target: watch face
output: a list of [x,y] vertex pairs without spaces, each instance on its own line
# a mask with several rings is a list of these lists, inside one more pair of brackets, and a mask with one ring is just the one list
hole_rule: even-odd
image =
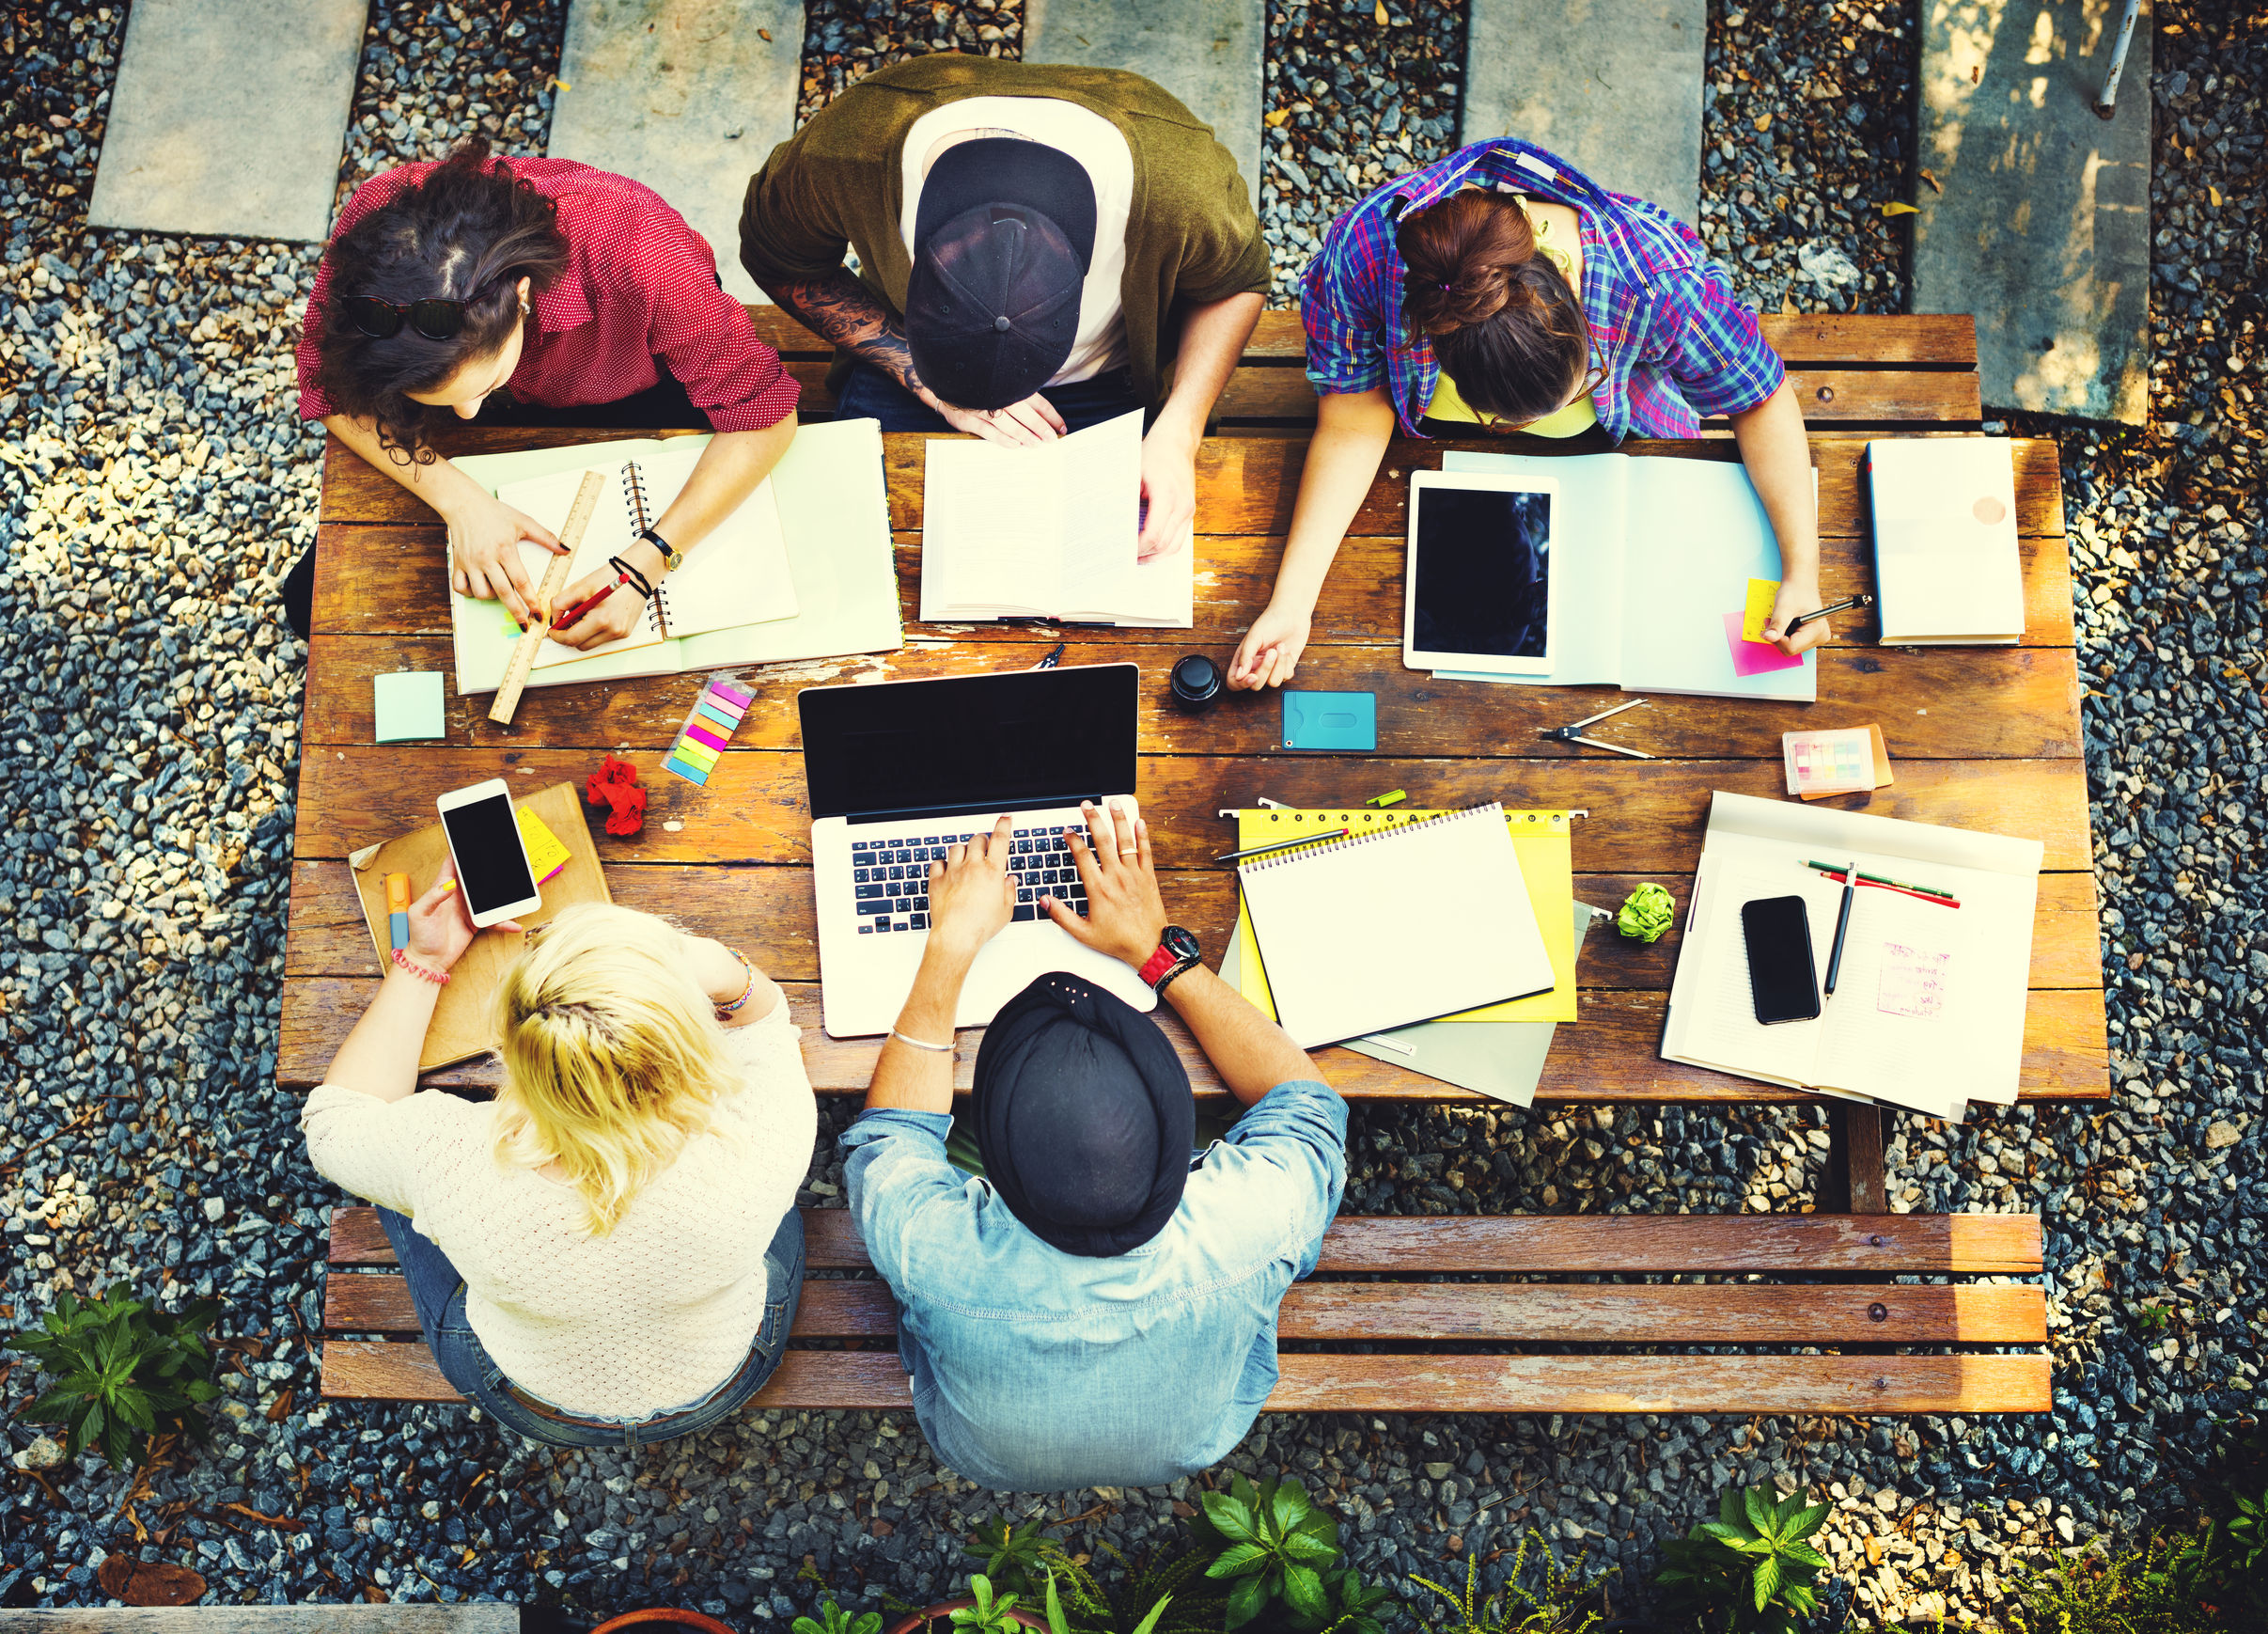
[[1200,944],[1195,933],[1183,927],[1169,925],[1165,930],[1161,938],[1162,944],[1171,951],[1177,958],[1195,958],[1200,955]]

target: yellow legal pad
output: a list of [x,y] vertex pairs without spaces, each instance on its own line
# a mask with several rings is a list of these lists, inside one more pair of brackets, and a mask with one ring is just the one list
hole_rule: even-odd
[[[1575,943],[1572,927],[1572,812],[1565,810],[1507,810],[1506,819],[1555,977],[1553,989],[1438,1019],[1459,1022],[1572,1022],[1576,1019]],[[1238,850],[1297,838],[1304,831],[1327,834],[1344,825],[1353,836],[1380,832],[1445,814],[1441,809],[1417,809],[1323,810],[1268,808],[1238,810]],[[1240,893],[1238,930],[1242,945],[1241,991],[1273,1019],[1276,1013],[1255,935]]]

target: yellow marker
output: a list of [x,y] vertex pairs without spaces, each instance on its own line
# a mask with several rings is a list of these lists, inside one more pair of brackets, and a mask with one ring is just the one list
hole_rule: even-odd
[[1780,586],[1780,582],[1752,577],[1747,580],[1747,591],[1744,613],[1743,638],[1748,642],[1760,643],[1765,641],[1764,627],[1771,615]]

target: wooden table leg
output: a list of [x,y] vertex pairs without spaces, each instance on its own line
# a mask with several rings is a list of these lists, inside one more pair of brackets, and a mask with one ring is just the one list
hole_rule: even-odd
[[1875,1215],[1888,1213],[1884,1159],[1884,1140],[1881,1108],[1836,1100],[1828,1108],[1830,1147],[1820,1190],[1819,1212]]

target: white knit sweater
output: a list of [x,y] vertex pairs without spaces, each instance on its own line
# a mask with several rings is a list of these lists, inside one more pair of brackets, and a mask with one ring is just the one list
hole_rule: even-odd
[[608,1236],[588,1235],[581,1196],[567,1186],[495,1162],[493,1107],[430,1090],[392,1103],[330,1084],[310,1093],[301,1119],[314,1168],[345,1189],[414,1218],[418,1231],[442,1248],[467,1284],[466,1318],[508,1378],[554,1405],[585,1417],[633,1418],[688,1405],[719,1385],[743,1363],[762,1319],[768,1284],[762,1256],[807,1171],[818,1133],[815,1103],[784,1000],[764,1020],[725,1032],[727,1054],[746,1080],[744,1092],[717,1109],[718,1131],[692,1141],[668,1171],[636,1197]]

